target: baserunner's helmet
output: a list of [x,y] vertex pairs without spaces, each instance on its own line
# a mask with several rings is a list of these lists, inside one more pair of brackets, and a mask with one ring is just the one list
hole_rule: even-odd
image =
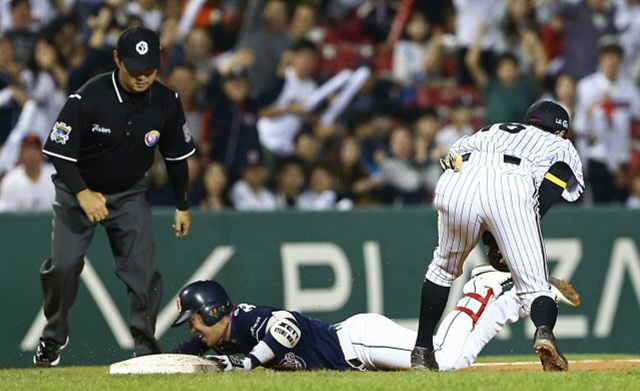
[[172,325],[173,328],[181,325],[194,315],[199,312],[204,322],[208,327],[214,325],[232,310],[232,305],[229,297],[226,291],[219,283],[209,280],[204,280],[191,283],[182,289],[177,300],[179,315]]

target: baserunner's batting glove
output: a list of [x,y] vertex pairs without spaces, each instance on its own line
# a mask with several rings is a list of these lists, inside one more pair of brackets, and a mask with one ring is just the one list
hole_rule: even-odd
[[224,371],[246,371],[252,369],[251,359],[247,357],[243,357],[232,355],[208,355],[204,357],[213,362],[219,370]]
[[457,172],[461,171],[463,164],[463,159],[461,155],[456,153],[449,152],[446,156],[438,160],[443,171],[445,171],[448,169],[452,169]]

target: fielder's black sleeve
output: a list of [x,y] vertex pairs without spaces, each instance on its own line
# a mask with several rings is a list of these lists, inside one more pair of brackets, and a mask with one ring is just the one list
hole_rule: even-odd
[[554,204],[561,198],[563,192],[567,186],[567,182],[572,178],[573,173],[570,167],[565,162],[556,162],[546,173],[538,191],[539,195],[539,207],[540,217],[542,218],[551,207]]
[[187,159],[182,160],[174,161],[165,161],[167,172],[173,188],[176,201],[177,210],[189,210],[188,193],[189,173]]
[[85,182],[81,176],[75,163],[60,158],[50,157],[50,159],[56,170],[56,177],[58,178],[75,194],[79,193],[79,192],[88,188]]

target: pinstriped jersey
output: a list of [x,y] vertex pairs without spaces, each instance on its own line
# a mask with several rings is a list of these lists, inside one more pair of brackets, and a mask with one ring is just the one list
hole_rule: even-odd
[[457,154],[476,153],[501,154],[514,156],[522,159],[521,169],[529,171],[535,182],[536,188],[539,187],[551,166],[557,162],[564,162],[570,167],[574,175],[574,180],[570,181],[562,195],[565,200],[574,201],[578,199],[584,189],[584,183],[582,167],[582,163],[576,149],[570,141],[531,125],[516,123],[498,123],[484,128],[472,135],[462,137],[451,147],[450,151]]

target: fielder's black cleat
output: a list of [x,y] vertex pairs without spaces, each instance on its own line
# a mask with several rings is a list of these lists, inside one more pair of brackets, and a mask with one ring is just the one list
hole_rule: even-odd
[[540,358],[544,371],[567,371],[569,366],[567,359],[564,356],[558,349],[555,338],[551,329],[547,326],[542,326],[537,328],[534,337],[534,349]]
[[58,365],[60,361],[60,353],[63,348],[67,346],[68,340],[64,345],[60,345],[52,340],[44,338],[41,338],[33,358],[33,361],[36,367],[48,368],[49,367],[54,367]]
[[416,346],[411,353],[411,370],[426,370],[437,371],[439,370],[439,366],[435,358],[435,354],[433,350],[427,348]]

